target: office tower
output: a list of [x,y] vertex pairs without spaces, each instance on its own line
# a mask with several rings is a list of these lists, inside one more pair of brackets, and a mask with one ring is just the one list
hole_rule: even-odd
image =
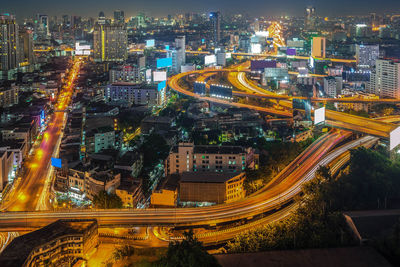
[[218,10],[217,12],[210,12],[210,14],[209,15],[212,26],[212,38],[214,45],[215,46],[216,46],[220,43],[221,39],[221,32],[220,28],[221,20],[221,14]]
[[369,93],[373,93],[380,96],[382,98],[393,98],[400,99],[400,63],[392,60],[388,60],[378,59],[376,62],[375,70],[371,74],[370,81],[367,85],[367,90]]
[[178,51],[179,55],[181,59],[181,64],[185,64],[186,62],[186,51],[185,40],[185,36],[178,36],[175,40],[175,46]]
[[119,23],[125,23],[125,20],[124,11],[120,10],[115,10],[114,13],[114,22]]
[[171,49],[167,51],[167,56],[168,58],[172,58],[172,66],[171,70],[175,73],[180,73],[181,68],[182,64],[181,50],[180,52],[179,50],[181,49]]
[[313,57],[317,57],[324,58],[326,57],[326,38],[324,37],[313,37],[312,42],[312,53],[311,53]]
[[146,17],[144,13],[139,13],[137,17],[136,16],[137,22],[137,27],[139,28],[143,28],[147,26],[146,23]]
[[63,15],[62,18],[62,22],[63,28],[69,28],[71,23],[70,20],[70,19],[69,15]]
[[33,64],[35,60],[33,59],[35,58],[33,50],[34,45],[33,42],[33,34],[32,30],[28,29],[20,29],[19,32],[19,48],[20,62],[26,64],[26,65]]
[[11,70],[17,68],[19,63],[18,48],[19,44],[18,35],[18,25],[14,16],[6,14],[0,16],[0,71],[6,71]]
[[226,64],[226,54],[224,50],[222,50],[216,53],[216,61],[217,65],[221,66],[225,66]]
[[117,25],[101,24],[99,23],[95,25],[94,34],[93,41],[94,39],[94,59],[101,62],[106,61],[122,61],[126,60],[127,56],[127,33],[126,29],[124,25]]
[[310,6],[305,9],[305,29],[308,30],[313,30],[315,29],[316,17],[315,8],[312,6]]
[[358,45],[357,43],[356,48],[356,55],[357,65],[361,67],[367,67],[367,68],[375,66],[376,61],[379,57],[379,45],[363,45],[365,44]]
[[49,27],[49,23],[48,16],[43,14],[38,14],[37,17],[36,29],[36,33],[37,37],[41,39],[45,39],[50,36]]
[[105,15],[103,11],[100,11],[99,13],[98,20],[98,24],[101,24],[102,25],[106,24],[106,20]]

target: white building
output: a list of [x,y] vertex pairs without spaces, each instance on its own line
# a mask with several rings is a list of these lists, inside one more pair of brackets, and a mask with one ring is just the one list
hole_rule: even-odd
[[216,55],[216,59],[217,65],[221,66],[225,66],[226,64],[226,53],[224,52],[218,52]]
[[386,60],[378,59],[376,62],[375,72],[374,70],[371,74],[370,81],[367,85],[367,92],[372,93],[378,95],[382,98],[400,98],[400,63],[392,60]]
[[324,91],[327,96],[333,98],[340,94],[343,86],[343,81],[341,77],[335,77],[329,76],[324,78]]
[[140,68],[134,65],[126,65],[120,67],[111,69],[109,72],[109,81],[110,83],[123,82],[135,83],[139,83],[144,81],[144,77],[141,73]]
[[175,40],[175,48],[178,50],[180,59],[181,59],[181,64],[185,64],[186,62],[186,51],[185,36],[178,36]]

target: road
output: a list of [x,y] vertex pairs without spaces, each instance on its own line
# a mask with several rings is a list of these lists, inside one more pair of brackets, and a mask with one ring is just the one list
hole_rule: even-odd
[[344,140],[343,132],[339,131],[333,131],[325,135],[308,147],[304,153],[303,153],[284,170],[286,174],[278,176],[271,181],[264,189],[261,193],[257,194],[236,202],[208,207],[194,208],[139,209],[111,210],[81,210],[26,212],[8,212],[3,214],[0,218],[0,225],[2,228],[9,227],[37,227],[42,226],[62,218],[97,218],[101,225],[211,225],[243,219],[253,218],[254,216],[278,209],[283,205],[293,200],[294,197],[300,193],[302,184],[310,180],[314,175],[319,166],[327,164],[346,151],[363,143],[371,140],[373,137],[368,136],[356,141],[351,142],[329,153],[332,148]]
[[65,84],[55,105],[55,111],[48,125],[47,129],[43,135],[43,139],[39,147],[35,149],[33,157],[27,160],[24,166],[26,170],[21,180],[14,189],[10,193],[12,195],[7,202],[3,203],[2,210],[13,211],[30,211],[47,209],[48,201],[48,192],[51,182],[51,157],[56,154],[59,148],[59,144],[63,127],[66,121],[66,113],[63,111],[68,107],[73,91],[74,82],[77,77],[82,62],[80,58],[76,58],[72,66]]

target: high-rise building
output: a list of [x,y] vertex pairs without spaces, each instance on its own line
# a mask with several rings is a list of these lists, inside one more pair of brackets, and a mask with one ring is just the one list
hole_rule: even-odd
[[33,34],[32,30],[28,29],[20,29],[19,34],[19,51],[20,63],[29,64],[33,64],[35,60],[33,49],[34,44],[33,43]]
[[100,11],[99,13],[98,20],[98,24],[101,24],[102,25],[106,24],[106,20],[105,15],[103,11]]
[[19,63],[18,46],[19,48],[19,34],[18,25],[14,16],[6,14],[0,16],[0,71],[8,71],[17,68]]
[[305,13],[305,29],[308,30],[314,30],[315,28],[316,18],[315,7],[311,6],[307,7],[306,6]]
[[175,46],[178,52],[180,59],[181,65],[186,63],[186,51],[185,36],[178,36],[175,40]]
[[363,45],[365,44],[358,45],[357,43],[356,48],[356,55],[357,65],[361,67],[371,67],[375,66],[376,61],[379,57],[379,45]]
[[214,45],[215,46],[216,46],[220,43],[221,39],[221,31],[220,27],[221,21],[221,14],[218,10],[217,12],[210,12],[210,14],[209,15],[212,26],[212,37]]
[[49,20],[47,15],[42,14],[38,14],[37,16],[36,25],[36,34],[38,38],[42,39],[46,39],[50,35],[49,28]]
[[94,34],[94,59],[99,62],[106,61],[122,61],[126,60],[127,56],[127,32],[125,26],[120,24],[108,25],[110,24],[101,24],[99,23],[95,25]]
[[378,95],[383,98],[393,98],[400,99],[400,62],[396,62],[392,60],[388,60],[378,59],[376,62],[375,70],[371,74],[370,81],[367,85],[367,92],[372,93]]
[[326,58],[326,38],[324,37],[313,37],[312,42],[312,51],[311,55],[314,57]]
[[125,23],[125,20],[124,11],[120,10],[115,10],[114,13],[114,22],[121,23]]
[[167,56],[168,58],[172,58],[172,66],[171,70],[175,73],[179,73],[181,69],[182,64],[181,49],[171,49],[167,51]]

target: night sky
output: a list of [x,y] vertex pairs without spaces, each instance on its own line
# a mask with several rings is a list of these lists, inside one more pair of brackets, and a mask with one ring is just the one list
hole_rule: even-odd
[[381,13],[385,12],[392,13],[400,13],[400,0],[309,0],[205,0],[116,0],[7,0],[1,0],[0,12],[16,14],[19,19],[27,17],[31,17],[35,14],[40,13],[46,14],[50,16],[66,14],[72,15],[97,17],[98,12],[103,10],[107,17],[112,17],[114,9],[124,9],[126,17],[130,17],[142,11],[151,16],[164,16],[170,14],[184,13],[188,11],[199,12],[208,12],[214,10],[219,10],[225,13],[239,13],[257,16],[267,15],[302,15],[305,6],[310,5],[315,5],[318,14],[322,16],[343,15],[352,15],[367,14],[373,12]]

